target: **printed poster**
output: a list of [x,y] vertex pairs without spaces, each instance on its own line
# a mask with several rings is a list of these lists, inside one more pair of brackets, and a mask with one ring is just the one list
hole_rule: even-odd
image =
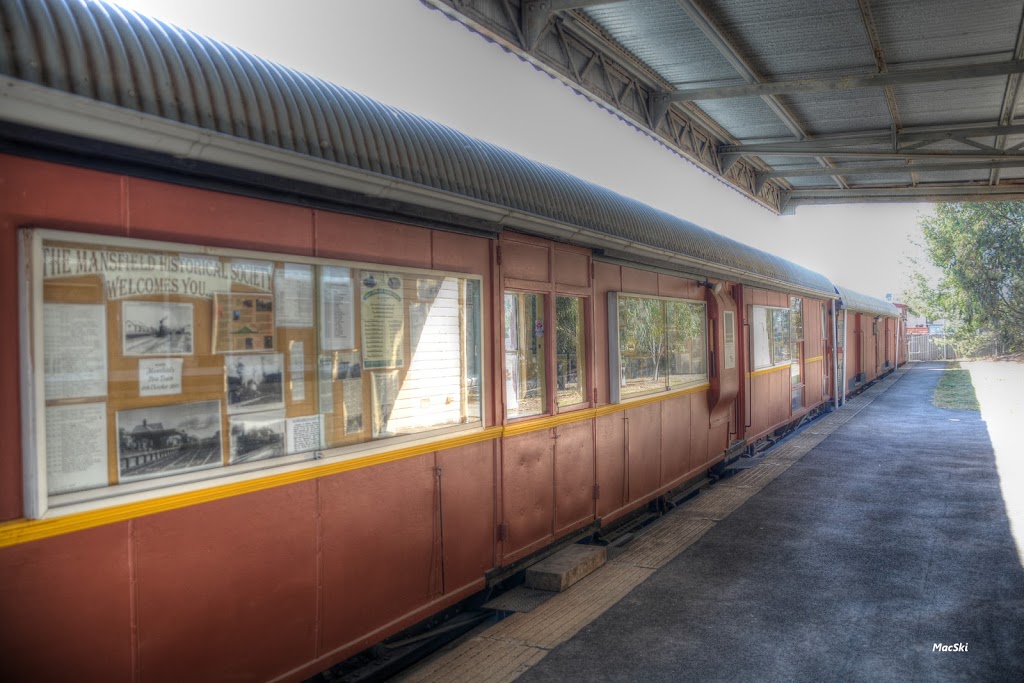
[[394,404],[398,398],[399,388],[398,371],[374,372],[372,386],[373,407],[372,420],[372,437],[376,438],[390,435],[388,424]]
[[298,340],[294,340],[290,343],[289,354],[289,375],[291,394],[291,402],[296,403],[300,403],[305,401],[305,365],[304,342]]
[[275,345],[274,296],[269,294],[215,293],[214,301],[213,353],[225,353],[255,351],[272,351]]
[[44,304],[44,371],[45,399],[50,400],[93,397],[105,397],[107,393],[107,355],[105,306],[88,304]]
[[320,268],[321,276],[320,282],[321,318],[321,351],[349,350],[355,348],[354,331],[354,301],[351,268],[324,266]]
[[289,454],[300,453],[317,450],[321,447],[321,422],[319,414],[286,419],[286,449]]
[[287,263],[275,273],[275,295],[277,302],[277,326],[282,327],[313,327],[313,269],[308,265]]
[[47,476],[47,488],[50,495],[108,486],[107,435],[107,414],[105,402],[47,407],[45,413]]
[[102,277],[104,282],[104,293],[108,301],[141,296],[164,296],[169,295],[208,299],[217,291],[228,291],[236,284],[270,292],[274,264],[262,261],[236,260],[229,263],[214,256],[199,254],[177,254],[108,248],[66,247],[43,244],[43,280],[94,275]]
[[357,352],[347,354],[339,354],[335,370],[335,379],[342,383],[344,419],[344,431],[346,435],[357,434],[363,431],[363,376],[361,363]]
[[736,343],[735,314],[731,311],[723,311],[724,335],[724,369],[732,369],[736,367]]
[[180,394],[182,390],[182,370],[183,362],[181,358],[158,358],[150,359],[144,358],[139,360],[139,395],[143,397]]
[[363,350],[363,364],[366,369],[389,368],[398,368],[404,366],[404,349],[403,345],[404,323],[404,298],[402,276],[393,273],[364,271],[362,279],[361,311]]

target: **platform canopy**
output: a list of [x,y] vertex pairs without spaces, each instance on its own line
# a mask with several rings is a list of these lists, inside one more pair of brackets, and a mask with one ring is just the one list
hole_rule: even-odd
[[422,0],[555,77],[772,211],[784,213],[806,204],[870,202],[1024,200],[1024,123],[1015,123],[1024,65],[1023,0],[528,0]]

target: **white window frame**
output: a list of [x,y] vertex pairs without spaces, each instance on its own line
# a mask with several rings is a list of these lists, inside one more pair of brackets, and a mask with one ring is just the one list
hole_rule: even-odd
[[[772,359],[774,355],[773,350],[774,342],[772,338],[772,331],[768,326],[769,317],[768,312],[776,310],[790,312],[790,307],[752,305],[751,324],[751,366],[754,371],[765,369],[775,368],[792,365],[793,359],[775,362]],[[768,354],[769,362],[765,363],[758,361],[758,357],[765,352]],[[791,327],[788,327],[787,340],[783,344],[792,344],[790,337]],[[763,316],[764,325],[759,327],[758,318]],[[762,339],[758,334],[763,331],[765,335]]]
[[[612,404],[627,403],[637,400],[641,400],[660,394],[686,390],[707,383],[710,369],[709,364],[707,304],[705,300],[699,300],[619,292],[608,292],[609,385],[609,399]],[[619,335],[619,298],[630,298],[656,300],[679,303],[697,304],[703,308],[702,327],[704,340],[703,355],[705,373],[702,381],[696,381],[680,387],[666,387],[623,398],[621,394],[620,380],[621,376],[621,351]]]

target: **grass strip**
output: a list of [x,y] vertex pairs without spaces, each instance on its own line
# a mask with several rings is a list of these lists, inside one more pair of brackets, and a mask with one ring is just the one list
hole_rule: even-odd
[[943,373],[935,389],[932,401],[936,407],[951,409],[979,411],[979,406],[971,379],[969,371],[961,368],[958,362],[952,362]]

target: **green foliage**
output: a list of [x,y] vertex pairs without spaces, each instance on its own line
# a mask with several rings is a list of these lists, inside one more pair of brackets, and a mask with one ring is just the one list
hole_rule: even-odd
[[667,307],[669,330],[669,344],[671,352],[682,352],[689,342],[702,335],[704,320],[704,308],[685,302],[668,302]]
[[919,268],[912,275],[912,286],[907,298],[912,310],[931,319],[946,319],[953,325],[952,342],[959,352],[968,354],[982,343],[984,330],[995,333],[1002,345],[1011,351],[1024,348],[1024,202],[954,203],[937,205],[934,216],[921,219],[924,252],[941,273],[937,279],[929,279]]
[[582,301],[577,297],[571,297],[557,296],[556,301],[556,354],[561,355],[576,355],[577,347],[582,328]]
[[620,342],[627,351],[639,355],[648,357],[651,361],[649,366],[653,381],[660,377],[662,352],[665,344],[665,317],[663,313],[663,304],[662,300],[634,297],[620,297],[619,302],[620,330]]

